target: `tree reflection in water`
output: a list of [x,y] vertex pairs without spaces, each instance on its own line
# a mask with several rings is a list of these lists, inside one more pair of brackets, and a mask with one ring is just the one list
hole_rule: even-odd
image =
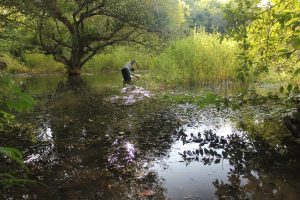
[[[101,93],[92,87],[84,89],[85,95],[77,88],[84,88],[84,84],[70,87],[68,82],[64,82],[55,93],[47,93],[34,113],[28,118],[41,128],[39,142],[31,149],[26,152],[26,158],[31,171],[32,179],[37,179],[49,187],[39,185],[24,189],[12,189],[9,194],[13,199],[109,199],[113,200],[126,199],[147,199],[147,195],[151,195],[153,199],[163,199],[171,197],[175,199],[182,199],[186,197],[192,199],[260,199],[296,199],[299,195],[299,164],[298,153],[282,146],[269,145],[251,133],[256,125],[256,120],[250,119],[237,129],[231,120],[231,116],[240,116],[239,113],[226,110],[219,112],[215,109],[210,107],[200,110],[195,106],[189,104],[173,105],[155,98],[146,98],[130,106],[106,100],[121,92],[119,87],[101,88]],[[267,136],[272,136],[275,130],[281,130],[272,124],[268,124]],[[265,129],[258,129],[259,134]]]
[[[201,162],[205,165],[217,165],[223,162],[228,161],[230,167],[228,173],[228,180],[220,180],[217,178],[212,182],[216,190],[215,195],[220,199],[296,199],[300,195],[298,182],[299,156],[294,150],[288,151],[284,144],[272,146],[267,143],[261,138],[256,137],[254,141],[251,137],[251,132],[235,131],[225,137],[219,135],[210,129],[205,130],[196,134],[189,130],[192,126],[186,126],[176,131],[177,139],[181,141],[185,145],[190,144],[191,149],[186,149],[179,153],[187,166],[192,162]],[[276,126],[276,121],[273,121],[273,127]],[[275,138],[276,133],[273,132]],[[272,131],[277,130],[273,128]]]
[[[149,171],[147,164],[152,162],[154,157],[148,156],[163,154],[170,145],[170,135],[175,127],[171,112],[167,116],[168,109],[155,104],[153,99],[149,99],[131,106],[109,103],[105,95],[94,94],[87,90],[88,95],[81,95],[77,87],[68,87],[68,82],[63,84],[62,90],[57,90],[55,94],[47,94],[47,98],[32,115],[37,125],[41,127],[40,141],[26,153],[26,160],[32,171],[32,178],[38,177],[40,182],[45,183],[48,187],[36,185],[31,188],[11,191],[14,198],[25,199],[120,199],[143,199],[152,193],[146,191],[153,191],[156,199],[164,199],[164,188],[156,172]],[[169,127],[162,128],[161,124],[168,120]],[[162,145],[158,145],[163,139],[165,140]],[[152,127],[156,123],[155,129]]]
[[62,94],[66,92],[70,92],[70,91],[74,93],[74,94],[81,95],[87,93],[89,88],[84,79],[80,76],[69,76],[66,81],[62,80],[58,82],[56,90],[57,95],[58,94]]

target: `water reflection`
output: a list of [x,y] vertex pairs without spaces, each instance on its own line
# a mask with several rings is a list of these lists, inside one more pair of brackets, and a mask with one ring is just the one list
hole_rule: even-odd
[[43,141],[51,141],[53,138],[53,132],[51,128],[52,127],[47,124],[49,123],[43,123],[43,125],[39,132],[39,135],[37,137],[38,140]]
[[134,158],[136,157],[136,150],[133,144],[126,140],[123,140],[123,138],[118,138],[120,139],[116,139],[112,144],[112,151],[110,152],[109,153],[107,161],[108,160],[109,167],[110,166],[117,169],[125,168],[128,165],[134,162]]
[[[8,194],[14,199],[21,199],[25,197],[29,199],[110,199],[114,200],[125,199],[225,199],[295,199],[299,195],[299,162],[296,154],[287,156],[281,147],[275,148],[254,137],[250,130],[267,121],[245,118],[242,113],[229,110],[224,110],[220,112],[212,107],[200,109],[190,104],[172,105],[155,97],[146,90],[136,87],[132,91],[125,91],[110,80],[118,80],[118,77],[112,77],[108,80],[92,76],[85,80],[86,85],[81,86],[86,93],[82,96],[78,86],[68,87],[69,82],[63,82],[63,86],[59,86],[53,90],[42,95],[39,107],[27,118],[40,127],[39,142],[26,152],[26,161],[30,168],[32,178],[47,184],[48,188],[37,186],[24,190],[20,189],[13,190]],[[137,101],[128,104],[124,102],[132,98]],[[111,101],[115,97],[123,97],[115,101]],[[268,134],[276,130],[270,128]],[[128,94],[129,99],[122,98]],[[239,118],[244,120],[237,124]],[[274,127],[270,124],[266,127]],[[101,80],[105,82],[95,82]]]
[[[292,171],[279,174],[276,173],[277,170],[286,165],[286,162],[293,163],[295,170],[300,165],[294,158],[281,155],[279,151],[266,144],[261,141],[253,141],[245,132],[240,130],[229,120],[232,114],[220,116],[211,109],[206,109],[195,112],[190,112],[193,108],[187,105],[180,113],[184,113],[185,124],[179,128],[175,133],[177,141],[172,144],[171,151],[168,156],[156,162],[152,169],[158,172],[159,176],[164,180],[164,184],[167,190],[167,195],[173,199],[213,199],[216,195],[218,199],[264,199],[285,197],[284,190],[292,191],[292,195],[288,195],[292,199],[296,199],[298,186],[287,189],[289,184],[285,177]],[[213,193],[212,185],[217,189]],[[270,177],[267,181],[265,176]],[[276,176],[272,175],[275,171]],[[289,181],[295,181],[294,179]]]
[[65,81],[63,80],[58,82],[56,90],[56,93],[63,93],[71,91],[72,92],[75,94],[79,94],[81,95],[87,93],[89,88],[88,87],[84,79],[80,76],[71,76],[66,78],[68,79]]
[[110,97],[107,99],[108,101],[113,103],[117,103],[129,106],[134,104],[135,103],[151,97],[152,95],[150,92],[143,88],[132,85],[124,85],[126,86],[122,88],[120,96],[116,96]]

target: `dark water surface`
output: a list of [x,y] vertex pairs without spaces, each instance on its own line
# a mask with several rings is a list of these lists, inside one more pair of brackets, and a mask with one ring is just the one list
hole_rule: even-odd
[[[121,78],[119,74],[106,74],[104,75],[85,75],[82,80],[71,81],[61,75],[26,77],[19,77],[26,85],[30,92],[38,97],[39,103],[34,112],[22,116],[22,120],[35,124],[38,128],[36,145],[26,152],[25,159],[32,173],[31,178],[45,184],[14,191],[10,199],[71,199],[103,199],[112,200],[135,199],[286,199],[299,199],[300,193],[299,160],[296,155],[287,155],[288,147],[281,143],[273,146],[264,144],[258,140],[252,140],[254,131],[269,131],[271,135],[285,130],[275,122],[270,123],[262,122],[257,118],[244,117],[240,112],[227,109],[219,111],[212,107],[201,109],[191,104],[174,104],[160,98],[158,93],[154,94],[141,87],[122,88]],[[216,89],[222,92],[222,87]]]

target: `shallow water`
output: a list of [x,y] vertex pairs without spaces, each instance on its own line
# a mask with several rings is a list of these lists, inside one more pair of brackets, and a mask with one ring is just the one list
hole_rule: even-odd
[[[15,189],[9,199],[110,199],[114,200],[125,199],[284,199],[296,199],[300,196],[299,161],[297,156],[284,154],[286,146],[279,144],[275,148],[253,139],[249,126],[241,126],[241,121],[252,126],[261,126],[258,122],[252,119],[243,119],[243,115],[238,111],[227,109],[220,111],[211,106],[201,109],[191,104],[177,104],[159,99],[160,93],[152,93],[145,88],[134,86],[123,88],[120,75],[112,73],[103,75],[88,75],[78,80],[70,80],[60,75],[48,76],[18,77],[17,81],[22,80],[29,91],[38,97],[39,103],[34,112],[22,116],[21,120],[33,123],[37,126],[37,144],[30,149],[26,151],[25,160],[31,171],[31,178],[45,184],[23,189]],[[271,125],[268,130],[275,133],[279,129]],[[217,90],[222,93],[222,88]],[[232,90],[227,92],[236,92]]]

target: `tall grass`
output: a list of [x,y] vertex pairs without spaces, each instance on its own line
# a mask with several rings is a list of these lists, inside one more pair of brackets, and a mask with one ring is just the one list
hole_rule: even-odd
[[29,71],[37,73],[46,72],[46,73],[53,72],[63,72],[64,70],[64,65],[61,63],[54,61],[54,60],[51,55],[37,54],[25,54],[24,58],[26,67],[30,70]]
[[[230,40],[224,40],[220,43],[220,36],[216,33],[211,34],[204,31],[198,31],[189,36],[181,39],[177,39],[170,43],[167,48],[163,50],[161,54],[155,54],[144,48],[135,46],[120,46],[112,47],[97,55],[87,62],[82,71],[85,72],[85,70],[94,72],[97,71],[119,71],[125,63],[133,59],[137,60],[139,69],[150,69],[144,79],[149,84],[161,84],[173,86],[179,84],[196,84],[204,81],[217,80],[221,81],[228,80],[232,80],[236,78],[239,62],[237,58],[239,49],[236,43]],[[24,62],[23,64],[10,57],[3,61],[7,62],[9,72],[48,72],[63,71],[65,66],[54,61],[51,56],[47,56],[42,54],[26,54],[24,57]]]
[[166,85],[187,84],[196,84],[202,81],[218,80],[221,81],[234,79],[236,76],[238,64],[237,56],[239,49],[235,42],[228,40],[224,40],[220,43],[220,38],[218,34],[210,34],[203,31],[199,31],[188,37],[174,41],[170,45],[163,53],[155,57],[152,63],[152,69],[148,76],[151,77],[152,82],[162,83]]
[[121,69],[124,64],[131,60],[137,60],[139,68],[140,69],[147,69],[150,67],[151,63],[151,54],[145,49],[141,47],[123,46],[117,46],[109,49],[105,52],[101,54],[94,56],[91,60],[87,62],[85,68],[89,71],[117,71]]
[[12,57],[11,55],[7,54],[1,54],[0,59],[0,61],[5,62],[7,66],[7,71],[10,73],[25,73],[29,72],[29,69],[22,63],[17,59]]
[[64,68],[63,64],[57,62],[53,60],[54,59],[50,56],[45,55],[41,54],[25,54],[23,60],[23,61],[14,57],[7,53],[5,54],[1,54],[0,59],[1,61],[6,63],[7,67],[7,72],[12,73],[44,73],[59,72],[63,72]]

